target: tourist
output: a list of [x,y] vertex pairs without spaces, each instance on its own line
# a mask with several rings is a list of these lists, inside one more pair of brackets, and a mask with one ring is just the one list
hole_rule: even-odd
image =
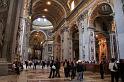
[[54,60],[53,59],[50,65],[50,73],[49,78],[52,78],[50,77],[54,78],[55,76],[55,71],[56,69]]
[[118,67],[116,62],[114,58],[112,58],[110,63],[109,64],[109,68],[111,72],[111,82],[115,82],[114,81],[115,78],[116,82],[118,82],[118,75],[119,77],[118,72]]
[[120,68],[120,72],[121,82],[124,82],[124,63],[121,59],[120,62],[120,66],[119,64]]
[[83,80],[83,74],[84,68],[81,60],[78,60],[77,69],[77,80],[81,80],[79,81]]
[[105,68],[104,70],[105,66],[104,68],[104,63],[105,62],[101,61],[100,66],[100,71],[101,79],[104,79],[104,74]]
[[60,62],[57,58],[55,64],[56,69],[55,73],[55,77],[60,77],[60,71],[59,73],[60,67]]

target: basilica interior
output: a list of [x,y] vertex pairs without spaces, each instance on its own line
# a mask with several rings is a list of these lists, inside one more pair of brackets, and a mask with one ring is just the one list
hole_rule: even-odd
[[63,61],[66,59],[70,61],[74,60],[79,61],[77,60],[81,60],[86,63],[87,70],[92,71],[98,71],[98,66],[101,61],[105,60],[106,64],[110,62],[111,58],[115,58],[118,62],[120,59],[124,61],[124,37],[123,39],[124,33],[124,0],[0,0],[0,75],[4,75],[8,74],[8,70],[10,65],[15,61],[19,61],[23,63],[24,63],[25,60],[31,60],[35,59],[40,60],[51,60],[60,59],[58,60]]

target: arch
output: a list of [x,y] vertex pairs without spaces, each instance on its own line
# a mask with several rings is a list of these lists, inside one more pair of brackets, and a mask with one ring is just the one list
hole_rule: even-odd
[[[96,12],[95,11],[98,7],[99,9],[99,6],[103,4],[107,4],[111,7],[112,11],[112,13],[114,13],[114,9],[112,5],[112,4],[109,3],[105,1],[102,2],[100,2],[96,4],[98,5],[94,4],[95,6],[90,9],[91,10],[88,15],[89,15],[89,22],[88,20],[89,27],[92,27],[92,25],[90,25],[94,19],[98,16],[98,14],[96,14],[95,18],[93,15],[95,13],[98,13],[98,11]],[[93,20],[92,18],[93,16],[94,18]]]
[[[101,2],[97,4],[99,5],[95,5],[92,9],[91,7],[91,12],[88,13],[89,17],[88,24],[89,22],[89,27],[91,27],[95,29],[94,31],[96,36],[95,39],[95,46],[96,60],[99,60],[96,62],[100,62],[99,63],[104,59],[106,59],[106,61],[109,61],[112,56],[117,56],[115,57],[116,59],[118,55],[117,52],[116,45],[117,47],[116,39],[115,30],[112,30],[112,28],[115,29],[112,27],[112,23],[114,20],[114,14],[113,16],[114,10],[112,4],[108,3],[104,1],[105,2]],[[114,35],[111,35],[112,34]]]
[[[51,16],[50,15],[48,16],[47,14],[47,20],[49,20],[52,24],[52,25],[56,25],[55,19]],[[32,22],[39,17],[42,18],[42,15],[40,14],[36,14],[38,15],[33,15],[32,19],[33,17]],[[45,13],[44,15],[46,15]],[[53,22],[51,22],[51,21],[52,21]]]
[[45,36],[46,41],[48,38],[45,32],[42,30],[36,31],[38,30],[35,30],[31,31],[30,35],[35,32],[40,32],[44,34]]
[[[56,2],[57,4],[61,6],[64,11],[65,15],[66,18],[67,15],[66,11],[64,7],[59,1],[55,0],[50,0]],[[36,3],[40,1],[41,0],[36,0],[33,4],[34,7]]]
[[80,55],[79,46],[79,29],[77,25],[77,24],[74,23],[70,28],[69,31],[70,29],[70,35],[72,39],[71,38],[72,44],[71,43],[72,48],[71,53],[72,53],[72,57],[71,57],[73,61],[73,59],[77,60],[80,59]]

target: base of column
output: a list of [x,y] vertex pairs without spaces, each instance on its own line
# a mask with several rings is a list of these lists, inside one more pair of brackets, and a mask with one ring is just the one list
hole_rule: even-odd
[[0,58],[0,76],[7,75],[8,75],[8,65],[7,61],[3,58]]

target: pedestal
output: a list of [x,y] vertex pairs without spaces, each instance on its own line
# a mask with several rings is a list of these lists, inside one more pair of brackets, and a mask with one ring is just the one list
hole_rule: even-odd
[[0,58],[0,76],[7,75],[8,75],[8,66],[7,62],[4,58]]

